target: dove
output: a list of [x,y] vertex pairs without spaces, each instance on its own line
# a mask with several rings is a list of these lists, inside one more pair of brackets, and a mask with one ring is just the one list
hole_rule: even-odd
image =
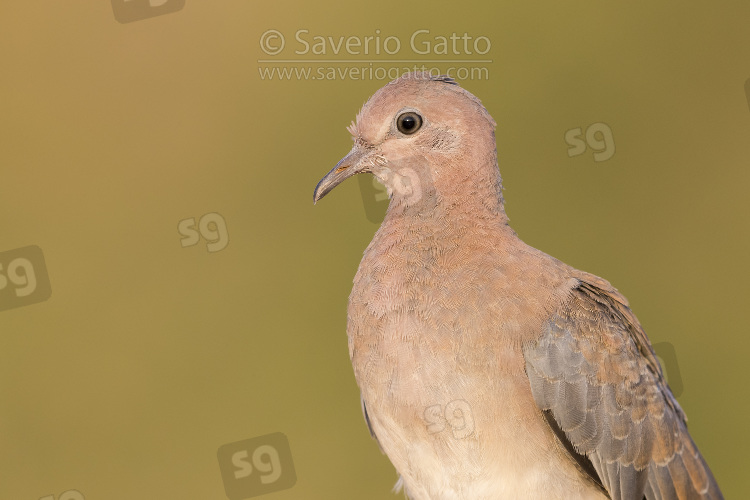
[[354,280],[347,311],[348,346],[366,425],[401,477],[396,486],[413,500],[548,499],[678,500],[723,498],[715,478],[687,430],[685,414],[670,390],[648,338],[625,298],[608,281],[572,267],[524,243],[511,228],[506,215],[495,141],[495,121],[477,98],[448,77],[416,72],[403,75],[379,90],[367,101],[348,130],[355,141],[351,151],[319,181],[314,191],[315,203],[350,176],[369,172],[385,185],[390,198],[385,218],[365,251]]

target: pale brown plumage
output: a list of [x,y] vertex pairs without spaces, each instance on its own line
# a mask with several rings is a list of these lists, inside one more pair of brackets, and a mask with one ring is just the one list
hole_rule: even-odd
[[350,153],[318,183],[314,196],[315,202],[350,175],[370,171],[386,185],[392,198],[384,221],[363,256],[349,301],[348,322],[349,350],[368,426],[402,477],[407,494],[414,499],[483,499],[508,498],[662,500],[723,498],[713,477],[687,431],[684,414],[667,386],[648,340],[626,301],[606,280],[577,270],[523,243],[507,224],[494,140],[494,122],[479,100],[447,78],[413,72],[383,87],[366,103],[350,130],[356,142]]

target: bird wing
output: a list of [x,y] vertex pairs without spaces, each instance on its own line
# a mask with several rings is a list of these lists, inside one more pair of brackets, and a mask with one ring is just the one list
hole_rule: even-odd
[[685,415],[668,387],[648,338],[622,295],[600,278],[582,273],[568,300],[546,323],[540,340],[524,347],[526,369],[534,399],[563,443],[586,471],[587,460],[613,500],[656,500],[723,499],[722,495],[710,470],[687,431]]
[[[371,436],[375,441],[377,443],[381,453],[386,454],[382,447],[375,433],[371,423],[364,398],[360,397],[361,407],[365,421]],[[406,498],[408,499],[411,498],[409,493],[404,484],[403,476],[399,475],[399,477],[396,483],[392,489],[393,493],[398,493],[403,490]]]
[[379,441],[372,427],[364,398],[360,397],[362,413],[371,436],[376,442],[382,453],[384,453],[382,446]]

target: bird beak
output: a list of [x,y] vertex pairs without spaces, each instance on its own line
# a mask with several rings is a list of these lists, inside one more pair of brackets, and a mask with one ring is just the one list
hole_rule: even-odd
[[322,178],[317,185],[314,191],[313,199],[315,203],[321,199],[338,185],[346,179],[356,174],[361,173],[370,172],[372,164],[369,160],[372,150],[358,145],[355,145],[347,155],[337,163],[335,167]]

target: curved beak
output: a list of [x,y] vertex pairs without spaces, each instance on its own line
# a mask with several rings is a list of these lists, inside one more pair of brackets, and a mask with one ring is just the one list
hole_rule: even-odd
[[314,204],[321,199],[338,185],[346,179],[358,173],[371,172],[371,162],[369,160],[372,150],[356,144],[347,155],[337,163],[335,167],[322,178],[315,188],[313,196]]

